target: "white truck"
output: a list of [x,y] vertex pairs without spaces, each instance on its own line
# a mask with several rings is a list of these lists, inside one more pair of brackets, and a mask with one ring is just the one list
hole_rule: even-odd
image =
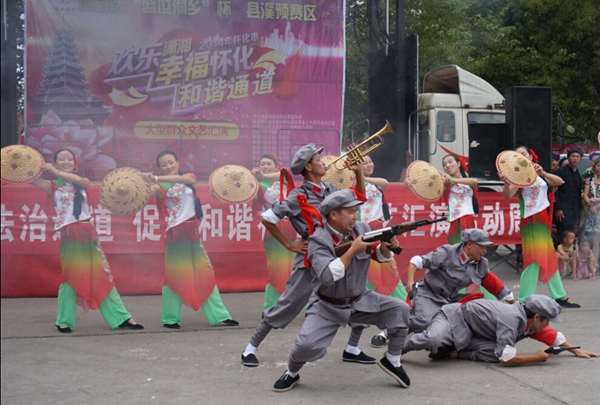
[[505,120],[504,96],[491,85],[479,77],[455,65],[447,65],[428,72],[424,78],[423,93],[418,95],[418,111],[411,113],[409,123],[409,155],[412,160],[424,160],[429,162],[442,172],[442,158],[449,154],[457,155],[469,163],[469,176],[480,179],[480,189],[501,190],[501,185],[495,169],[495,160],[498,153],[508,148]]

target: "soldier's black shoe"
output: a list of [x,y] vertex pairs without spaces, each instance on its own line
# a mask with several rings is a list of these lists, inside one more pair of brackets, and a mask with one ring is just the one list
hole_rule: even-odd
[[364,364],[374,364],[376,363],[376,359],[367,355],[363,352],[362,351],[357,355],[355,355],[344,350],[343,355],[343,361],[348,362],[354,362]]
[[410,388],[410,380],[408,376],[404,370],[402,366],[398,367],[394,367],[389,361],[384,354],[384,357],[377,362],[380,368],[395,379],[403,388]]
[[385,337],[380,335],[376,335],[374,336],[373,336],[370,342],[370,346],[374,347],[375,348],[380,348],[386,345],[387,341]]
[[580,305],[573,302],[569,302],[568,296],[567,298],[563,299],[555,299],[555,300],[561,307],[566,308],[578,308],[582,307]]
[[249,367],[256,367],[260,364],[255,354],[251,353],[246,356],[242,353],[241,358],[243,365]]
[[289,376],[286,371],[276,382],[274,385],[274,391],[279,392],[283,392],[291,390],[300,380],[299,374],[294,377]]

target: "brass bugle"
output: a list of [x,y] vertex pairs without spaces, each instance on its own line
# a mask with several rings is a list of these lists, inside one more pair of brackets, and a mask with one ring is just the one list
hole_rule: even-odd
[[363,162],[365,157],[379,147],[384,143],[383,135],[387,133],[393,133],[393,129],[387,119],[385,126],[379,131],[357,145],[354,146],[341,156],[328,165],[327,169],[333,166],[338,170],[342,170],[346,167],[345,163],[342,167],[338,167],[338,163],[340,160],[344,161],[350,157],[352,164],[359,164]]

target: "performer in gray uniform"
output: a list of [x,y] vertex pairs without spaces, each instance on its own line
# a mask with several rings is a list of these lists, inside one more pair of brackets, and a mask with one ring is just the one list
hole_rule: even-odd
[[[473,228],[464,230],[461,234],[463,242],[451,245],[443,245],[434,251],[422,256],[414,256],[409,263],[407,281],[407,294],[413,293],[412,299],[415,315],[410,317],[410,330],[416,333],[423,331],[428,327],[433,317],[442,306],[456,301],[460,298],[457,291],[472,284],[480,284],[488,291],[499,299],[511,303],[515,302],[512,292],[508,290],[497,276],[489,271],[488,260],[484,257],[486,246],[492,244],[489,240],[489,234],[483,230]],[[417,270],[421,270],[427,268],[424,279],[420,280],[413,292],[414,278]]]
[[[572,347],[563,334],[549,327],[549,321],[558,323],[561,306],[547,296],[534,294],[526,298],[525,303],[520,302],[510,305],[501,302],[482,299],[477,299],[462,303],[445,305],[437,313],[427,331],[413,335],[404,345],[403,352],[426,349],[430,351],[431,358],[459,358],[467,360],[517,365],[546,361],[552,354],[546,353],[544,347],[532,355],[518,354],[514,346],[517,342],[529,337],[550,346]],[[575,356],[584,358],[600,357],[599,354],[578,349],[569,349]]]
[[[417,333],[423,331],[428,327],[437,311],[444,305],[455,302],[460,298],[459,291],[472,284],[480,284],[488,291],[499,299],[511,303],[515,302],[513,293],[506,288],[501,280],[493,273],[489,271],[488,260],[484,257],[486,250],[486,246],[492,244],[489,240],[489,234],[483,230],[472,228],[461,231],[462,243],[443,245],[434,251],[422,256],[414,256],[409,262],[406,291],[411,296],[415,315],[410,317],[410,331]],[[386,342],[387,336],[376,335],[370,345],[376,347],[382,347]],[[425,278],[415,284],[414,279],[416,272],[426,267]]]
[[[313,274],[312,284],[313,292],[311,296],[304,323],[290,352],[287,370],[274,385],[274,390],[280,392],[289,390],[300,381],[299,371],[306,362],[316,361],[324,356],[339,328],[349,324],[369,324],[388,329],[390,340],[388,352],[378,363],[383,370],[394,378],[402,387],[409,388],[410,380],[400,363],[401,351],[408,329],[409,308],[407,304],[395,298],[382,295],[366,288],[369,265],[371,258],[380,262],[393,260],[390,248],[399,246],[397,240],[393,239],[391,243],[367,243],[362,241],[362,235],[371,230],[366,223],[358,222],[358,206],[363,203],[358,201],[353,191],[347,189],[334,192],[325,198],[319,207],[320,212],[327,220],[323,227],[318,227],[308,240],[308,258]],[[353,240],[349,249],[340,258],[336,255],[335,246]],[[372,248],[372,254],[367,252],[367,248]]]
[[[324,198],[338,189],[333,184],[321,181],[327,170],[325,163],[319,158],[323,148],[318,148],[312,143],[298,149],[291,162],[291,172],[296,175],[301,174],[305,179],[301,186],[292,190],[285,200],[275,204],[262,214],[262,224],[266,227],[267,231],[289,250],[297,253],[292,271],[286,285],[285,290],[274,306],[263,311],[261,324],[257,327],[241,357],[243,365],[254,368],[259,364],[256,353],[258,347],[272,329],[285,328],[301,311],[308,302],[312,292],[310,269],[305,266],[304,260],[307,249],[307,239],[317,225],[323,221],[317,208]],[[375,360],[358,349],[358,343],[364,326],[357,326],[352,332],[346,350],[343,354],[343,361],[374,364]],[[290,242],[281,232],[276,224],[287,216],[303,241]],[[357,164],[348,167],[355,172],[357,185],[354,191],[366,201],[362,171]]]

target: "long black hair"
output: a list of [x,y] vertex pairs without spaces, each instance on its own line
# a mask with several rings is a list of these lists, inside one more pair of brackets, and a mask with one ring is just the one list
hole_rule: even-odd
[[[442,162],[448,157],[452,157],[455,161],[455,162],[459,164],[459,170],[463,178],[467,178],[466,172],[464,169],[463,164],[459,158],[456,155],[452,154],[448,154],[442,158]],[[479,213],[479,206],[477,198],[475,192],[476,190],[472,188],[473,192],[472,203],[474,213],[477,214]]]
[[[186,187],[190,188],[194,196],[195,210],[196,218],[200,220],[203,216],[202,206],[200,201],[196,194],[198,194],[196,190],[195,185],[191,184],[185,184]],[[156,164],[160,169],[159,159],[167,155],[172,155],[177,162],[178,160],[177,155],[173,152],[169,150],[161,151],[157,156],[156,160]],[[182,171],[178,169],[178,175],[183,175]]]
[[[82,205],[83,200],[82,187],[75,183],[71,183],[75,191],[74,203],[73,212],[74,217],[78,220],[81,213]],[[64,151],[69,152],[73,156],[74,164],[77,165],[77,160],[75,154],[70,149],[66,148],[61,148],[54,153],[53,160],[56,165],[58,154]]]

